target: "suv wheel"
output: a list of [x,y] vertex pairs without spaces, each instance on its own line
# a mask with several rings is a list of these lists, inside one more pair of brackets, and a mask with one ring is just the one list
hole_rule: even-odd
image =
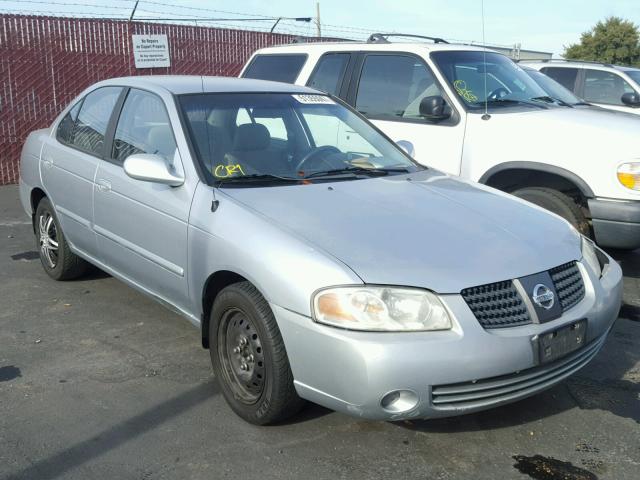
[[269,305],[255,287],[248,282],[241,282],[229,286],[222,290],[216,298],[212,308],[209,333],[211,341],[210,354],[214,371],[226,400],[234,411],[245,420],[251,423],[261,425],[279,422],[297,413],[305,402],[297,396],[293,383],[293,378],[283,340]]
[[530,202],[554,213],[560,216],[569,222],[583,235],[590,236],[590,231],[589,224],[580,206],[572,199],[566,195],[554,189],[542,187],[527,187],[512,192],[513,195]]
[[61,227],[51,204],[47,198],[43,198],[38,204],[35,215],[35,231],[36,239],[38,243],[40,259],[44,269],[49,276],[56,280],[69,280],[79,277],[84,274],[89,264],[71,251],[63,233]]

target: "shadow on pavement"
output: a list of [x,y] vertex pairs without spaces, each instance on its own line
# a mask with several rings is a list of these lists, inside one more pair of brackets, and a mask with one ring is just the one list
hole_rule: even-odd
[[167,421],[208,400],[211,396],[219,393],[214,381],[210,381],[199,385],[181,394],[139,414],[123,421],[97,434],[93,437],[78,443],[48,458],[38,461],[29,467],[9,477],[4,480],[33,479],[45,480],[55,478],[137,437]]

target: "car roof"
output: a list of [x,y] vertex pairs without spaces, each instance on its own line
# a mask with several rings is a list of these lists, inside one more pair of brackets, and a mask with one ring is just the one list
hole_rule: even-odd
[[531,66],[534,65],[540,67],[544,66],[547,67],[572,68],[587,68],[607,70],[614,69],[612,70],[627,71],[640,71],[638,68],[603,63],[584,61],[564,61],[560,59],[552,61],[534,61],[524,60],[520,62],[523,65],[527,65]]
[[327,51],[370,51],[368,50],[398,52],[407,51],[411,52],[422,51],[481,51],[494,52],[493,50],[479,46],[443,43],[430,43],[421,41],[411,42],[375,43],[358,42],[351,41],[349,42],[327,42],[305,43],[294,43],[271,46],[258,50],[258,54],[297,53],[319,53]]
[[277,82],[263,80],[228,77],[173,75],[149,75],[147,76],[135,76],[114,78],[101,82],[96,85],[103,86],[113,85],[135,87],[153,90],[158,88],[166,90],[173,94],[214,93],[320,93],[312,88]]

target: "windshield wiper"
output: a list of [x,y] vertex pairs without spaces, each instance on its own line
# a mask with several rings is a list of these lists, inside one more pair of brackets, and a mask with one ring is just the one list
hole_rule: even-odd
[[349,167],[315,172],[303,177],[305,179],[317,177],[321,177],[346,174],[363,174],[375,176],[384,176],[390,173],[409,173],[409,169],[404,167],[384,168]]
[[284,177],[271,174],[250,174],[252,175],[235,176],[217,179],[218,181],[218,186],[234,183],[235,184],[246,183],[263,182],[286,183],[295,183],[300,182],[302,178]]
[[547,103],[554,103],[571,108],[573,108],[573,106],[569,103],[562,100],[558,98],[553,97],[546,95],[548,96],[542,96],[534,97],[530,98],[530,100],[535,101],[541,101]]
[[485,101],[487,102],[482,101],[474,102],[473,105],[476,106],[484,106],[486,102],[486,104],[492,106],[500,105],[502,106],[515,105],[519,104],[531,106],[538,108],[546,109],[547,107],[538,103],[522,100],[511,99],[503,98],[500,99],[495,99]]

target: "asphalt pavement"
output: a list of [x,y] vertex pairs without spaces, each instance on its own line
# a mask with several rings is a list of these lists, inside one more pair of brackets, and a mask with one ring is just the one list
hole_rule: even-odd
[[54,282],[42,270],[29,220],[19,206],[16,186],[0,187],[0,479],[118,479],[355,479],[553,479],[576,480],[640,478],[640,251],[629,253],[612,252],[625,271],[625,306],[604,348],[591,364],[563,383],[537,396],[486,412],[448,419],[392,423],[363,421],[311,405],[285,425],[258,427],[243,422],[226,406],[212,374],[208,351],[201,349],[199,333],[190,323],[115,279],[97,271],[80,281]]

